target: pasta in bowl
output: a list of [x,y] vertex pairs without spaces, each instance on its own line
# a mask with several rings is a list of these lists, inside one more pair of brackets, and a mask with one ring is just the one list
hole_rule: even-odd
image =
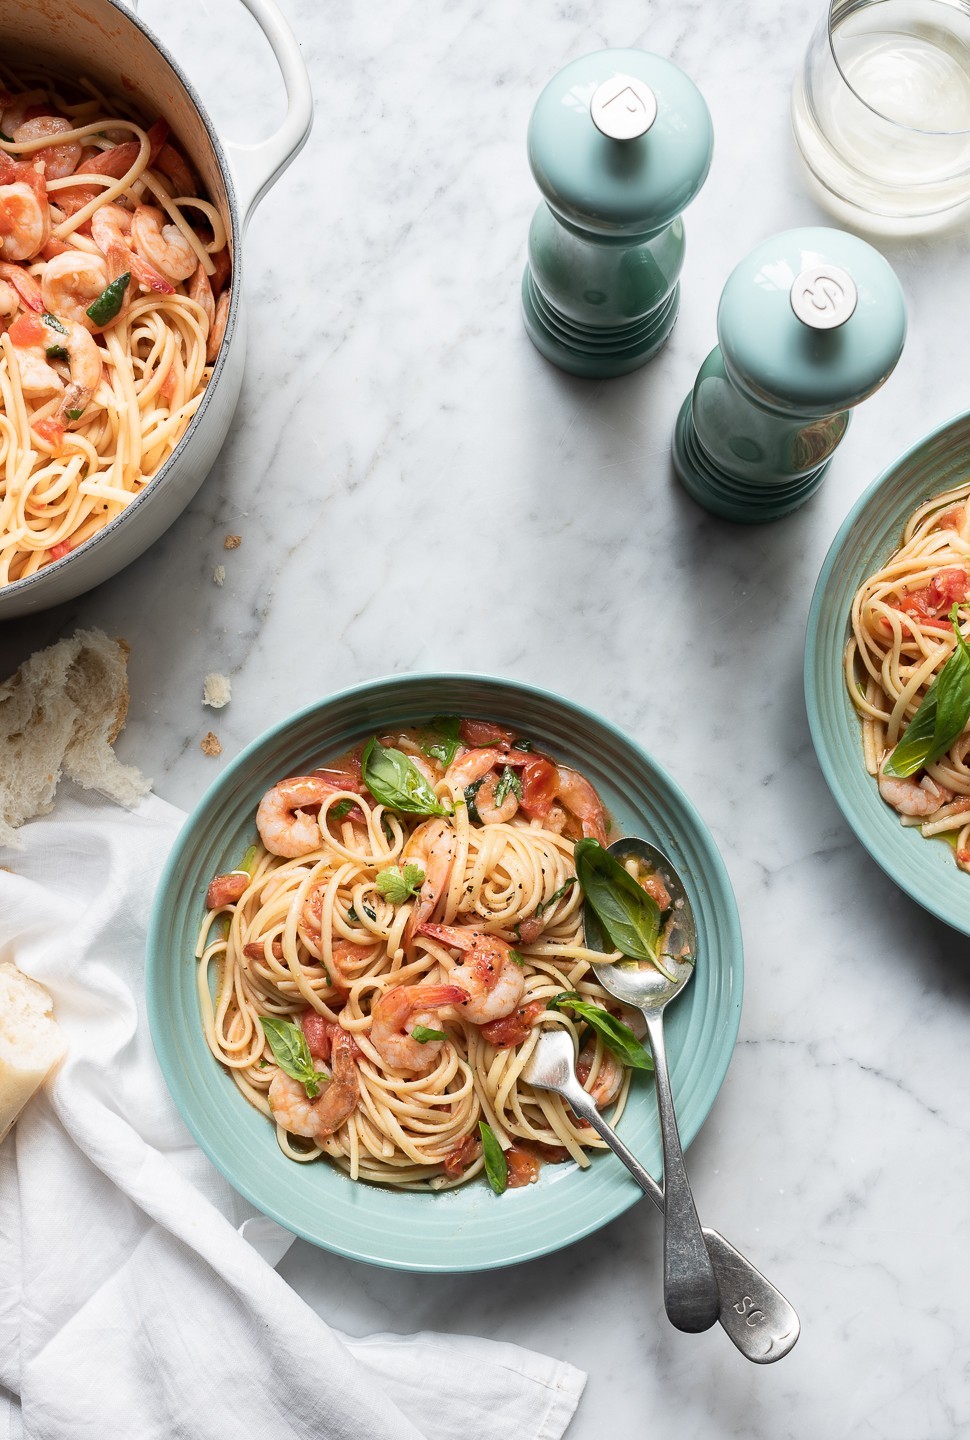
[[[520,1096],[523,1136],[511,1096],[534,1023],[571,1025],[585,1046],[590,1039],[578,1011],[557,996],[582,992],[585,981],[579,902],[569,865],[574,839],[554,827],[528,852],[518,834],[545,831],[520,815],[481,827],[462,814],[401,821],[352,785],[332,793],[327,811],[349,804],[336,826],[361,829],[365,808],[369,851],[348,843],[344,877],[331,870],[318,907],[330,928],[317,927],[313,859],[250,854],[259,802],[286,777],[304,778],[355,751],[376,737],[407,742],[416,725],[437,714],[484,716],[589,782],[619,832],[650,834],[690,880],[699,934],[696,990],[670,1018],[673,1083],[686,1140],[696,1133],[723,1078],[737,1031],[742,971],[736,908],[720,859],[702,823],[678,788],[631,741],[582,708],[513,682],[449,675],[396,677],[359,687],[304,711],[254,743],[223,775],[186,825],[160,884],[149,937],[149,1013],[161,1065],[183,1116],[208,1155],[254,1204],[312,1242],[378,1264],[441,1271],[488,1268],[547,1252],[592,1231],[632,1203],[638,1194],[610,1156],[589,1155],[588,1136],[566,1136]],[[301,981],[323,998],[345,990],[320,1026],[335,1025],[358,1045],[357,1161],[344,1133],[301,1137],[274,1123],[268,1096],[276,1056],[255,1031],[267,1016],[288,1020],[320,1051],[319,1039],[301,1023],[308,1006]],[[499,1022],[526,1031],[510,1045],[492,1043],[466,1011],[467,984],[483,958],[472,947],[482,931],[518,953],[515,1005]],[[382,1066],[373,1046],[373,1010],[381,993],[439,985],[441,1006],[390,1016],[389,1030],[432,1046],[431,1063],[418,1071]],[[619,1066],[621,1084],[630,1090],[620,1124],[626,1141],[656,1170],[661,1162],[656,1107],[650,1081]],[[421,1128],[409,1106],[431,1078],[432,1095],[449,1092],[429,1154],[382,1144],[375,1116],[383,1103],[405,1130]],[[248,1026],[232,1016],[234,987],[219,987],[220,951],[210,954],[210,983],[199,986],[195,954],[233,941],[240,957],[251,944],[250,974],[260,993]],[[452,915],[444,898],[427,916],[418,913],[424,881],[406,872],[409,864],[431,875],[428,822],[445,819],[454,836]],[[507,1145],[523,1145],[527,1164],[543,1163],[539,1181],[497,1196],[489,1184],[479,1118]],[[213,935],[206,903],[209,884],[243,869],[228,936]],[[200,997],[219,1045],[236,1045],[237,1067],[213,1057],[200,1014]],[[608,1048],[593,1040],[588,1085],[612,1070]],[[262,875],[286,872],[288,888],[263,901]],[[447,803],[456,791],[432,773],[431,790]],[[324,966],[305,965],[306,939],[322,950]],[[335,930],[351,951],[330,949],[330,969],[324,946]],[[486,1084],[477,1079],[471,1053],[492,1072]],[[231,1068],[256,1092],[246,1104]],[[516,894],[532,875],[534,892],[519,903]],[[340,1078],[332,1051],[322,1068]],[[542,905],[541,930],[526,923]],[[424,934],[401,946],[407,927]]]

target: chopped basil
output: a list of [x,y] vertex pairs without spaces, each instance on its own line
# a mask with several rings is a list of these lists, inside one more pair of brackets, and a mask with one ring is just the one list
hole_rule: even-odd
[[83,408],[79,409],[68,409],[66,413],[69,419],[73,421],[80,419],[83,414]]
[[340,820],[346,817],[354,806],[354,802],[345,797],[332,806],[327,812],[328,818],[332,818],[336,820]]
[[439,716],[432,717],[428,723],[427,728],[434,738],[427,739],[421,747],[425,754],[437,760],[447,768],[452,763],[461,744],[459,732],[460,717],[451,715],[447,716]]
[[396,905],[403,903],[413,895],[417,894],[425,880],[425,872],[418,866],[408,862],[402,870],[396,866],[389,867],[378,874],[375,883],[378,890],[387,900]]
[[[373,922],[377,920],[376,912],[366,904],[362,904],[362,908],[366,917]],[[352,904],[348,910],[348,920],[352,923],[360,923],[360,917]]]
[[516,739],[512,743],[511,748],[526,752],[530,752],[534,749],[533,742],[528,740]]
[[525,961],[521,953],[514,949],[509,949],[509,957],[515,964],[521,968],[524,968]]
[[[587,905],[602,929],[608,942],[625,956],[657,964],[657,946],[660,930],[660,910],[657,903],[615,858],[594,839],[585,838],[577,842],[574,853],[577,874]],[[588,944],[593,939],[587,935]]]
[[308,1098],[313,1099],[319,1094],[322,1081],[328,1078],[324,1073],[316,1070],[304,1033],[301,1027],[289,1021],[267,1016],[259,1016],[260,1022],[269,1043],[277,1064],[283,1072],[304,1085]]
[[497,1195],[501,1195],[507,1189],[508,1179],[508,1165],[502,1148],[490,1125],[484,1121],[479,1121],[479,1128],[483,1149],[486,1176],[489,1184]]
[[53,314],[45,311],[41,314],[41,319],[48,328],[52,329],[61,334],[66,335],[67,330],[64,324]]
[[514,793],[517,798],[521,800],[522,792],[522,784],[512,768],[506,764],[495,787],[494,798],[494,804],[500,807],[510,793]]
[[109,284],[86,311],[89,318],[98,326],[103,326],[115,319],[121,309],[131,277],[130,272],[126,272]]
[[447,1037],[444,1031],[416,1024],[410,1033],[412,1038],[421,1043],[427,1043],[431,1041],[444,1041]]
[[547,901],[541,902],[536,906],[535,917],[540,918],[544,912],[554,906],[558,901],[564,897],[576,882],[576,877],[570,877]]
[[904,778],[939,759],[962,733],[970,716],[970,650],[959,628],[958,606],[954,603],[949,617],[953,625],[956,647],[929,688],[904,735],[883,767],[883,774]]
[[46,352],[47,358],[52,359],[64,360],[69,359],[67,350],[63,346],[57,345],[52,345],[46,348]]
[[572,991],[553,996],[547,1003],[546,1009],[558,1010],[565,1005],[583,1019],[602,1039],[605,1045],[628,1067],[652,1071],[654,1067],[652,1058],[628,1026],[605,1010],[594,1004],[581,999],[577,992]]
[[475,800],[478,791],[484,783],[484,777],[468,785],[464,790],[464,799],[467,809],[469,819],[474,822],[482,823]]
[[389,809],[411,814],[443,815],[447,812],[420,771],[404,753],[396,749],[380,745],[375,736],[365,746],[362,758],[362,774],[364,782],[375,799]]

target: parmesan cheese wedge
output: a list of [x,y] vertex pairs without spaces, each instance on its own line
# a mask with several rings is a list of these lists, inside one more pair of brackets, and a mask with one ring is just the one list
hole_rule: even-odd
[[52,998],[43,987],[26,976],[12,963],[2,963],[0,967],[0,1143],[5,1138],[23,1108],[63,1056],[66,1046],[62,1032],[53,1018]]

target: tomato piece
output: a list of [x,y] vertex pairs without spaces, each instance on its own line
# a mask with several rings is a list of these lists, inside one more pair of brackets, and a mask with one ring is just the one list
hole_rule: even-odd
[[481,748],[502,743],[510,745],[516,737],[516,732],[488,722],[471,719],[462,719],[459,728],[460,737],[465,744],[472,748]]
[[491,1044],[497,1048],[508,1048],[521,1043],[526,1039],[537,1020],[546,1008],[544,1001],[539,1000],[531,1002],[508,1015],[492,1021],[487,1022],[479,1027],[481,1035]]
[[894,608],[919,620],[940,620],[952,607],[954,603],[962,603],[967,599],[968,577],[966,570],[959,567],[949,567],[939,571],[925,587],[901,595]]
[[457,1140],[442,1163],[445,1174],[451,1178],[459,1178],[480,1153],[480,1141],[473,1135],[466,1135]]
[[68,540],[64,540],[51,547],[51,555],[56,560],[63,558],[71,552],[71,545]]
[[52,416],[37,422],[32,427],[35,434],[56,450],[61,446],[64,438],[65,428],[62,422],[55,420]]
[[312,1008],[307,1008],[301,1016],[300,1023],[312,1056],[329,1064],[332,1044],[332,1026],[324,1017]]
[[526,762],[521,772],[522,794],[520,800],[521,809],[531,818],[545,819],[557,794],[558,786],[558,773],[556,767],[548,760],[540,756],[531,756]]
[[16,346],[25,348],[45,344],[48,337],[46,328],[36,315],[22,312],[11,325],[8,331],[11,342]]
[[517,1188],[538,1181],[540,1164],[538,1157],[534,1154],[521,1147],[514,1145],[504,1152],[508,1170],[508,1188]]
[[163,145],[167,142],[170,129],[168,122],[160,117],[149,128],[146,133],[151,147],[148,162],[149,166],[153,166]]

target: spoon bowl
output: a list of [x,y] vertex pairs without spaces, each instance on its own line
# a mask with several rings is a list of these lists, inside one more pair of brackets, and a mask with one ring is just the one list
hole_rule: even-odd
[[[664,1160],[664,1299],[667,1316],[678,1329],[696,1333],[710,1327],[718,1318],[720,1303],[717,1281],[690,1189],[679,1136],[666,1059],[662,1016],[665,1008],[689,982],[694,973],[696,930],[692,909],[684,885],[668,858],[650,843],[633,837],[614,841],[608,852],[622,864],[632,859],[660,876],[671,898],[670,915],[660,938],[656,963],[634,960],[593,964],[593,972],[604,989],[626,1004],[642,1010],[653,1057]],[[605,949],[600,928],[587,901],[585,922],[587,947]]]

